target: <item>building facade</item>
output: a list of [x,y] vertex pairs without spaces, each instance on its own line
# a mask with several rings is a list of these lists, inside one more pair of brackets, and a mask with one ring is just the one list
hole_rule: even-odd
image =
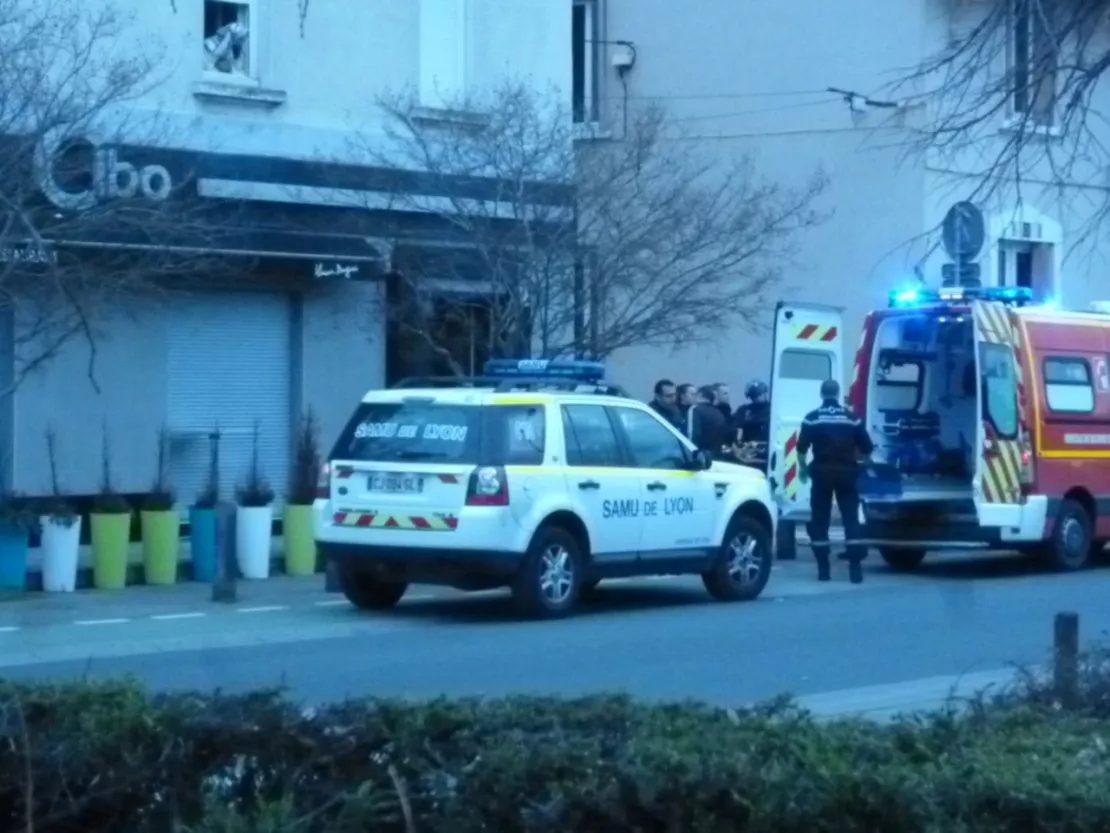
[[[570,16],[564,4],[547,0],[412,0],[398,3],[312,3],[311,7],[267,0],[134,0],[123,5],[132,18],[124,42],[157,43],[166,56],[155,85],[119,111],[137,124],[157,121],[159,141],[114,139],[109,148],[98,135],[83,136],[91,169],[83,187],[66,186],[54,158],[73,146],[37,150],[39,191],[61,212],[115,200],[187,199],[207,218],[208,229],[176,238],[178,252],[197,256],[197,281],[186,277],[122,303],[94,322],[95,339],[75,338],[22,382],[0,412],[7,483],[25,495],[47,494],[52,487],[45,432],[55,432],[58,485],[68,494],[94,494],[101,485],[103,437],[110,441],[113,487],[122,493],[142,493],[154,482],[158,445],[165,440],[169,474],[180,503],[187,505],[205,484],[212,433],[219,430],[224,494],[246,475],[256,434],[264,474],[281,498],[287,481],[296,421],[309,407],[317,415],[326,449],[365,390],[385,384],[388,277],[402,248],[410,259],[423,248],[443,246],[442,229],[425,217],[393,211],[380,183],[389,172],[353,149],[351,137],[385,137],[375,101],[383,93],[414,91],[429,120],[450,117],[445,104],[511,76],[567,89],[570,79]],[[142,249],[139,239],[67,241],[84,248]],[[408,170],[411,187],[433,196],[438,184]],[[7,322],[8,337],[18,342],[20,322]],[[18,376],[11,355],[0,375]]]
[[[739,9],[724,0],[703,0],[682,6],[660,0],[567,0],[574,3],[574,89],[576,116],[605,130],[619,124],[622,110],[648,102],[663,103],[689,143],[715,154],[754,154],[761,174],[783,184],[798,184],[820,165],[830,180],[819,207],[831,215],[823,224],[798,239],[801,248],[777,290],[778,297],[844,307],[851,355],[863,315],[886,304],[888,290],[921,280],[939,286],[945,254],[940,248],[940,223],[951,205],[964,199],[976,202],[985,217],[986,243],[977,259],[984,283],[1033,286],[1038,295],[1074,307],[1107,297],[1096,247],[1080,245],[1090,230],[1093,212],[1105,210],[1105,172],[1072,165],[1067,172],[1023,169],[1023,182],[1002,174],[984,188],[984,163],[1013,137],[1014,120],[1039,120],[1045,143],[1060,141],[1059,131],[1033,100],[1003,100],[963,149],[926,148],[922,139],[936,126],[938,78],[909,79],[913,69],[992,15],[1007,22],[983,68],[984,77],[1028,77],[1045,35],[1036,0],[937,0],[876,4],[860,0],[831,3],[807,0]],[[770,330],[715,333],[709,343],[660,355],[657,349],[628,349],[610,360],[613,378],[644,397],[658,376],[692,382],[727,381],[734,386],[770,373]],[[613,56],[627,53],[627,44],[634,45],[635,65],[619,71]],[[1107,92],[1099,87],[1092,110]]]

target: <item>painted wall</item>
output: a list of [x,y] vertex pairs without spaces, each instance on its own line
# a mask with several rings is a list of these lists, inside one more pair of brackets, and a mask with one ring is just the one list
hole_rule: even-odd
[[14,404],[14,489],[29,494],[49,494],[51,485],[45,435],[49,426],[55,430],[59,486],[66,493],[88,494],[100,490],[102,445],[105,429],[109,437],[115,489],[123,491],[148,489],[155,475],[158,432],[166,417],[166,350],[163,308],[158,302],[147,300],[130,303],[127,307],[104,311],[96,330],[95,351],[85,339],[71,340],[41,371],[28,378],[18,390]]
[[922,165],[903,156],[906,112],[874,109],[855,113],[829,86],[879,97],[894,68],[909,65],[925,46],[925,2],[873,3],[868,0],[847,0],[833,4],[810,0],[783,4],[697,0],[680,6],[663,0],[607,0],[604,39],[633,41],[638,58],[628,77],[628,99],[607,60],[603,94],[613,123],[619,125],[620,107],[652,100],[665,106],[689,140],[716,154],[753,153],[761,175],[782,184],[800,184],[820,165],[829,177],[829,187],[817,206],[832,217],[800,239],[795,261],[784,266],[784,281],[770,297],[763,330],[712,333],[707,344],[673,351],[642,349],[626,351],[610,360],[612,378],[645,398],[658,376],[698,383],[726,381],[735,389],[750,379],[768,377],[773,300],[780,298],[845,306],[850,358],[864,313],[885,302],[887,289],[903,281],[920,257],[926,207]]
[[[350,156],[350,130],[372,135],[381,130],[376,98],[389,91],[419,90],[429,107],[444,103],[436,97],[479,94],[506,78],[527,79],[541,87],[570,88],[570,8],[564,0],[373,0],[311,3],[302,33],[296,4],[279,0],[252,0],[254,78],[244,78],[204,71],[203,50],[204,0],[176,0],[176,15],[169,0],[115,0],[132,11],[135,18],[128,39],[161,55],[158,84],[132,108],[152,118],[141,127],[162,143],[227,151],[310,158]],[[215,101],[213,90],[226,97]]]
[[312,408],[320,422],[322,449],[327,452],[367,390],[383,387],[385,382],[385,333],[384,294],[382,285],[366,283],[338,284],[333,290],[305,295],[303,331],[301,335],[302,351],[301,394],[302,404]]

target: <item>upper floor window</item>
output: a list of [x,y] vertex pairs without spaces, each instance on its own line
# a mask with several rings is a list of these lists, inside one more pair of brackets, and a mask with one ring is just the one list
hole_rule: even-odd
[[599,0],[574,0],[572,24],[572,108],[574,123],[593,123],[599,121],[600,105],[600,83],[601,45],[599,37],[600,25]]
[[1012,83],[1011,110],[1015,118],[1028,120],[1039,126],[1053,126],[1056,91],[1058,52],[1055,39],[1054,8],[1055,0],[1009,0],[1009,66]]
[[225,75],[231,78],[257,78],[257,72],[252,55],[252,14],[256,0],[205,0],[204,11],[204,31],[203,54],[205,71]]

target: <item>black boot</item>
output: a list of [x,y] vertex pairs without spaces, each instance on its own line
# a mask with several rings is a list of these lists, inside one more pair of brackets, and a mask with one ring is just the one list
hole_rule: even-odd
[[826,559],[817,559],[818,577],[818,582],[826,582],[830,580],[830,562]]
[[849,562],[849,579],[852,584],[859,584],[863,582],[862,566],[858,560],[853,560]]

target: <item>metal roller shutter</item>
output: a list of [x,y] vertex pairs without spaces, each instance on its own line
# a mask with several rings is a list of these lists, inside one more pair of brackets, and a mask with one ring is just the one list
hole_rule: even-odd
[[283,501],[290,459],[292,409],[290,400],[292,340],[290,299],[286,295],[253,293],[207,293],[174,296],[168,316],[168,391],[167,418],[170,437],[169,464],[179,506],[188,507],[207,482],[210,457],[209,435],[217,426],[222,434],[220,446],[220,489],[224,497],[233,497],[235,487],[245,478],[251,462],[253,425],[258,421],[260,429],[259,447],[263,473],[275,491],[277,502]]

